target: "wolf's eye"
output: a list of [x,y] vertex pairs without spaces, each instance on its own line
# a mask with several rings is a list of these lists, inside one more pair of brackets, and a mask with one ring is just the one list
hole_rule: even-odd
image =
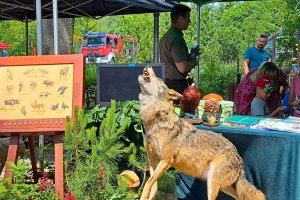
[[165,90],[163,89],[165,88],[159,88],[159,94],[163,94]]

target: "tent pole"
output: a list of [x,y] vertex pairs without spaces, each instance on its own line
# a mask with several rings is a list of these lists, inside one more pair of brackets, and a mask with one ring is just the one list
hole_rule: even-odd
[[[199,5],[197,5],[197,44],[200,48],[200,16],[201,6]],[[199,75],[200,72],[200,70],[199,61],[198,63],[198,64],[196,68],[196,75],[197,73],[196,80],[196,85],[199,90],[200,73]],[[200,62],[200,54],[199,56],[199,60]]]
[[272,62],[276,63],[276,32],[274,32],[273,35],[272,39],[273,45],[273,53],[272,58],[273,56],[272,61]]
[[156,12],[158,13],[153,13],[154,19],[154,42],[153,55],[154,63],[159,63],[159,17],[160,13]]
[[[41,0],[36,0],[36,14],[37,38],[37,55],[40,56],[42,55],[42,25],[41,8]],[[39,135],[39,148],[41,149],[39,152],[39,159],[41,163],[41,168],[43,173],[44,166],[43,168],[44,154],[43,148],[44,144],[44,135]]]
[[27,12],[25,12],[25,28],[26,42],[26,49],[25,50],[26,54],[24,55],[28,56],[29,54],[29,39],[28,24],[28,19]]
[[58,13],[57,0],[53,0],[52,3],[53,1],[53,20],[54,36],[54,55],[58,55],[59,48],[58,47]]
[[36,22],[37,26],[36,24],[37,30],[37,55],[42,55],[42,25],[41,8],[41,0],[36,0]]

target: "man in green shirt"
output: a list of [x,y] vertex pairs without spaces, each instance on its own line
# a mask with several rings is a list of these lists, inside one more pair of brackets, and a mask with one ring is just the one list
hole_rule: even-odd
[[160,41],[160,62],[165,64],[166,69],[165,80],[166,85],[170,88],[173,89],[182,94],[184,90],[188,85],[186,78],[187,74],[196,66],[197,66],[198,62],[196,57],[199,53],[199,49],[197,48],[194,53],[196,56],[192,56],[189,52],[185,41],[183,37],[183,30],[187,30],[188,27],[191,21],[190,18],[190,13],[191,9],[184,5],[178,3],[171,11],[171,26],[169,30],[163,36]]

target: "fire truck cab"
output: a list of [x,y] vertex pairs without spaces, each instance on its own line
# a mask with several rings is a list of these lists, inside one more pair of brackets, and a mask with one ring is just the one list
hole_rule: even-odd
[[[133,37],[130,37],[128,40],[126,36],[123,40],[120,35],[115,34],[111,34],[103,32],[88,32],[84,34],[84,39],[85,41],[82,48],[82,53],[85,57],[86,59],[86,63],[115,63],[116,59],[119,58],[124,59],[123,50],[124,46],[123,42],[132,40]],[[127,52],[132,52],[132,50],[128,49],[130,50],[125,50],[125,55]],[[132,41],[132,43],[136,43],[136,39],[135,41]],[[134,54],[135,52],[136,54],[137,48],[136,47]]]

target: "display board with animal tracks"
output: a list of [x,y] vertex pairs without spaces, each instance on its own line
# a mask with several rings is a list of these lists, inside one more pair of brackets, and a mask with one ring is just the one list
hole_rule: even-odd
[[83,81],[84,73],[83,67],[84,63],[82,55],[53,55],[49,56],[28,56],[0,58],[0,89],[1,93],[0,98],[0,134],[4,132],[32,132],[55,131],[64,130],[66,126],[66,116],[72,116],[74,106],[77,105],[81,108],[83,103],[84,85]]

